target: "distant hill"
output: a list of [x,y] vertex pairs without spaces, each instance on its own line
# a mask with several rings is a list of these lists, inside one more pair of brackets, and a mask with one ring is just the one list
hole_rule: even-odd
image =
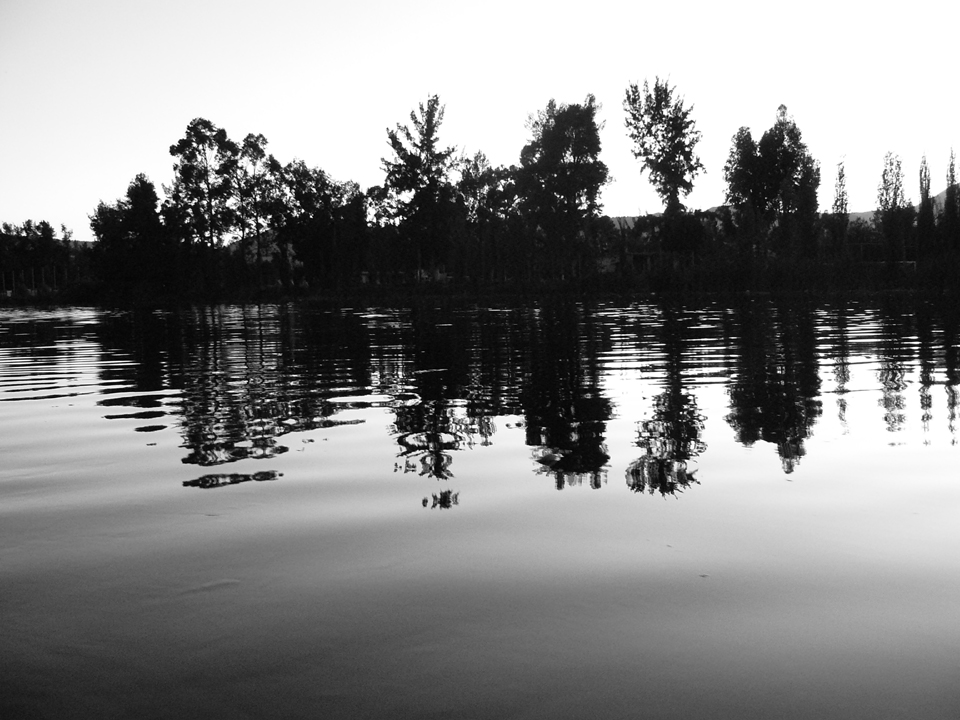
[[[872,222],[875,211],[871,209],[870,211],[856,212],[849,213],[849,218],[851,222],[857,219],[861,219],[868,223]],[[946,195],[946,189],[932,198],[934,206],[934,215],[936,216],[944,206]],[[915,209],[918,206],[914,205]]]
[[[630,230],[634,225],[638,216],[612,216],[610,219],[619,227],[624,227]],[[861,219],[868,223],[872,222],[874,216],[875,210],[867,210],[869,211],[852,212],[848,213],[850,221]],[[946,189],[932,198],[934,205],[934,214],[937,215],[944,206],[946,195]],[[717,212],[724,206],[716,206],[708,209],[706,212]],[[652,213],[651,216],[659,216],[663,213]],[[829,212],[829,208],[820,210],[823,212]]]

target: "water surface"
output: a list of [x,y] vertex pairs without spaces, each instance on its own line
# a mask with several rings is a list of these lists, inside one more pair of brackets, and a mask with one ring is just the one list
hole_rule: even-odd
[[0,710],[3,717],[619,717],[954,718],[960,716],[960,555],[957,413],[960,363],[957,314],[936,306],[902,302],[823,305],[746,300],[738,304],[345,309],[333,312],[286,306],[200,308],[176,312],[106,312],[80,308],[0,311]]

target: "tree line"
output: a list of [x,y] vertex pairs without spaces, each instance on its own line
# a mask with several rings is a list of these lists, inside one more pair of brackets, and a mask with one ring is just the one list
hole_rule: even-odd
[[298,159],[284,163],[269,152],[265,136],[251,133],[238,142],[208,119],[195,118],[170,150],[174,173],[161,198],[149,177],[137,175],[119,200],[99,203],[89,219],[96,242],[87,251],[71,245],[68,235],[51,245],[49,224],[3,227],[4,278],[26,285],[23,269],[75,265],[93,297],[111,299],[208,298],[353,291],[365,285],[391,288],[450,281],[457,287],[535,287],[560,284],[625,289],[775,287],[797,276],[798,263],[821,282],[849,283],[851,278],[903,281],[906,273],[932,273],[945,282],[960,253],[960,195],[951,152],[945,202],[934,203],[926,157],[921,164],[919,205],[908,202],[900,158],[888,153],[878,188],[877,208],[871,222],[849,221],[843,162],[839,163],[833,206],[821,214],[817,201],[822,172],[785,105],[757,141],[747,126],[736,131],[723,172],[727,187],[724,207],[691,213],[683,203],[704,167],[695,149],[701,138],[691,106],[666,80],[629,84],[623,99],[624,125],[639,164],[663,202],[663,212],[634,219],[603,216],[599,196],[610,175],[601,155],[599,106],[593,94],[572,105],[551,100],[527,119],[528,138],[516,164],[493,166],[483,152],[468,154],[440,142],[445,108],[433,94],[386,134],[389,151],[382,161],[383,183],[363,190],[355,181],[340,181]]

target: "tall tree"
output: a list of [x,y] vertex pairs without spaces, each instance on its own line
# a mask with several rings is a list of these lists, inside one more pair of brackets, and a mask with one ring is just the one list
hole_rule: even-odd
[[846,238],[849,225],[848,200],[845,178],[845,162],[841,159],[837,165],[837,174],[835,184],[833,207],[832,205],[834,240],[834,249],[838,252],[842,251],[846,244]]
[[917,249],[918,257],[925,257],[932,253],[936,229],[933,201],[931,194],[931,178],[926,156],[924,155],[921,160],[919,172],[919,182],[920,202],[917,217]]
[[874,225],[884,238],[888,262],[897,262],[905,260],[908,236],[913,223],[914,211],[904,192],[902,164],[900,157],[892,152],[887,152],[884,159],[884,166],[880,182],[878,186],[877,207],[874,216]]
[[642,90],[633,82],[627,89],[623,105],[627,116],[625,122],[628,134],[634,144],[632,152],[649,174],[652,183],[665,205],[665,211],[668,216],[681,212],[683,208],[680,199],[691,193],[694,179],[704,168],[694,149],[702,137],[692,118],[693,106],[685,107],[682,97],[674,96],[675,88],[670,86],[667,81],[656,77],[652,90],[645,79]]
[[950,150],[948,170],[946,179],[947,185],[944,206],[941,212],[939,224],[939,233],[941,237],[941,244],[945,249],[953,251],[960,248],[960,186],[957,181],[954,149]]
[[801,250],[809,253],[814,250],[815,228],[818,207],[817,192],[820,182],[820,164],[811,155],[794,120],[788,113],[785,105],[780,105],[774,125],[755,144],[748,128],[743,127],[734,136],[731,151],[724,169],[724,177],[728,184],[727,199],[739,209],[749,204],[753,214],[761,218],[766,227],[780,237],[779,250]]
[[388,140],[393,156],[382,160],[386,175],[385,188],[391,197],[397,221],[415,249],[418,275],[424,269],[435,272],[445,263],[451,208],[455,195],[450,180],[450,174],[454,149],[441,147],[439,139],[439,129],[443,121],[445,108],[440,103],[437,95],[431,95],[425,104],[420,102],[417,111],[410,112],[410,127],[398,124],[394,130],[387,129]]
[[469,247],[462,248],[459,260],[466,268],[470,268],[469,274],[479,279],[491,279],[503,263],[502,248],[499,241],[504,233],[512,199],[509,187],[512,172],[503,166],[493,167],[483,152],[477,152],[472,156],[462,156],[458,162],[459,178],[457,184],[458,193],[463,206]]
[[607,167],[599,158],[601,147],[597,114],[599,107],[592,93],[582,103],[567,105],[550,100],[545,109],[527,119],[532,138],[522,150],[517,178],[517,189],[521,199],[521,208],[537,242],[532,249],[535,255],[546,255],[553,274],[559,277],[579,274],[588,251],[591,222],[599,216],[600,207],[599,194],[609,175]]
[[188,239],[202,244],[209,248],[220,248],[231,226],[232,212],[228,204],[232,190],[230,170],[234,161],[237,146],[230,142],[225,131],[204,118],[196,118],[188,124],[184,137],[170,147],[170,154],[178,160],[174,165],[175,178],[172,186],[167,189],[168,201],[178,205],[188,233]]
[[225,142],[221,152],[223,165],[221,171],[229,180],[230,186],[227,201],[230,214],[229,223],[237,234],[242,264],[247,265],[252,258],[257,269],[258,282],[262,282],[262,265],[264,253],[264,235],[271,204],[276,198],[275,176],[271,173],[267,151],[267,139],[261,134],[249,133],[239,145],[229,141]]
[[96,255],[100,277],[108,296],[123,298],[147,298],[170,293],[176,281],[174,263],[174,249],[169,243],[159,210],[159,201],[154,184],[144,174],[138,174],[130,183],[124,197],[111,204],[100,202],[90,220],[91,228],[96,238]]

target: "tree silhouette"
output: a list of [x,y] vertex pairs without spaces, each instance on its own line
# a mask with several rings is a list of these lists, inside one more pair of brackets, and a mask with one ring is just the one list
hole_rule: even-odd
[[105,296],[117,299],[147,298],[165,295],[173,292],[179,281],[176,275],[176,257],[177,249],[162,222],[158,207],[159,201],[154,184],[144,175],[139,173],[129,184],[125,197],[112,204],[100,202],[90,219],[91,229],[96,239],[96,257]]
[[907,260],[907,244],[914,217],[914,209],[905,195],[901,160],[895,153],[887,152],[884,159],[884,167],[878,188],[877,207],[874,216],[874,225],[884,238],[887,260],[892,263]]
[[600,208],[599,193],[608,178],[608,168],[599,158],[601,146],[596,115],[599,108],[593,95],[589,95],[581,104],[558,104],[552,98],[545,108],[527,120],[532,139],[522,150],[517,178],[517,186],[528,227],[535,239],[534,254],[546,260],[551,276],[559,278],[582,275],[584,256],[591,229],[589,221],[598,217]]
[[174,166],[175,177],[172,186],[165,189],[169,200],[181,208],[192,240],[204,243],[209,249],[222,247],[226,235],[231,228],[232,213],[228,206],[231,190],[230,166],[236,153],[236,145],[230,142],[225,131],[204,118],[196,118],[188,124],[184,137],[170,147],[170,154],[178,159]]
[[692,191],[694,178],[705,168],[694,151],[702,135],[695,128],[695,122],[692,117],[693,106],[685,107],[682,98],[674,96],[675,88],[656,76],[653,89],[644,81],[642,92],[634,82],[628,87],[623,104],[627,117],[625,122],[629,136],[634,144],[633,155],[642,161],[643,169],[649,173],[651,181],[665,205],[665,212],[668,216],[679,213],[683,208],[679,199]]
[[960,246],[960,186],[957,182],[955,156],[953,149],[951,149],[946,180],[947,184],[945,200],[939,220],[939,226],[938,230],[943,248],[949,251],[956,251]]
[[832,209],[831,228],[833,232],[833,251],[839,255],[845,251],[849,225],[848,202],[848,196],[846,186],[846,177],[844,160],[837,163],[837,173],[835,185],[834,199]]
[[739,210],[749,206],[749,212],[762,219],[764,224],[762,232],[772,231],[778,242],[770,249],[782,253],[802,251],[809,255],[815,251],[815,224],[817,217],[817,192],[820,182],[820,169],[803,142],[801,133],[792,117],[788,115],[786,106],[782,105],[778,108],[776,123],[755,143],[748,128],[742,126],[734,136],[731,150],[724,168],[724,176],[727,183],[727,200]]
[[395,130],[387,130],[388,141],[394,157],[382,160],[386,176],[384,186],[390,197],[395,221],[399,223],[415,250],[417,272],[424,270],[436,274],[447,262],[448,227],[454,195],[450,178],[454,148],[441,148],[438,133],[444,117],[444,107],[440,103],[437,95],[431,95],[425,104],[420,102],[418,110],[410,113],[411,126],[397,125]]
[[921,160],[919,175],[919,181],[920,203],[917,212],[917,251],[918,259],[929,256],[933,250],[936,229],[933,202],[931,195],[931,183],[930,172],[925,154]]

